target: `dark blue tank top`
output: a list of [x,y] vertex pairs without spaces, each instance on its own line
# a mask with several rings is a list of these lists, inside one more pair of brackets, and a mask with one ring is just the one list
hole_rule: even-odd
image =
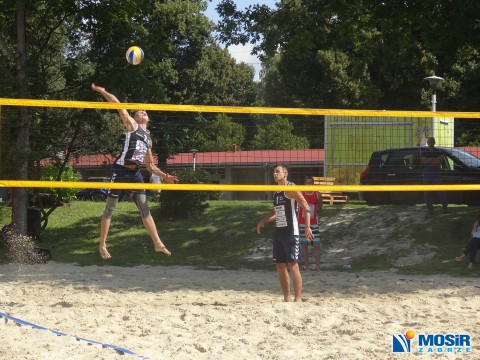
[[[296,214],[296,200],[287,197],[284,191],[279,192],[275,192],[273,198],[273,203],[275,212],[276,230],[277,231],[290,233],[294,235],[299,235],[297,215]],[[291,182],[287,182],[287,185],[295,185]]]
[[137,125],[137,129],[131,132],[124,133],[125,139],[123,148],[119,156],[116,158],[115,163],[121,165],[131,165],[133,164],[139,166],[144,160],[145,155],[151,146],[151,141],[150,132]]

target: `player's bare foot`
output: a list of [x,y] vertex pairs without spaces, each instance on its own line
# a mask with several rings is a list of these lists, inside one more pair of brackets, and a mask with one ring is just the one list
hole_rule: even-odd
[[168,250],[164,244],[157,244],[159,245],[155,245],[155,251],[163,253],[168,256],[171,256],[171,252]]
[[111,258],[111,256],[108,251],[106,247],[104,246],[99,246],[99,251],[100,255],[103,260],[106,260]]

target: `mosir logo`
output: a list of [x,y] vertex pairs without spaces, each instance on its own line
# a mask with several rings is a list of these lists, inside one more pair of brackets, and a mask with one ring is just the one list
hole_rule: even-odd
[[[435,353],[439,354],[446,353],[453,353],[457,354],[462,353],[471,353],[471,338],[469,334],[454,334],[450,333],[444,334],[418,334],[417,337],[411,329],[404,334],[397,334],[392,336],[392,353]],[[416,348],[412,346],[415,342],[416,339]]]

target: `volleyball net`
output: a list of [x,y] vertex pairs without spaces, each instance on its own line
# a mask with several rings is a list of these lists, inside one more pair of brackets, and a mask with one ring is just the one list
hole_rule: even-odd
[[[274,164],[285,164],[289,170],[288,179],[296,184],[295,190],[341,192],[452,190],[480,190],[479,183],[430,185],[409,182],[380,185],[360,185],[360,180],[373,152],[390,148],[425,147],[427,137],[434,136],[439,147],[455,148],[456,119],[480,119],[480,112],[440,112],[247,107],[152,104],[14,99],[0,99],[0,187],[53,188],[87,189],[91,188],[206,191],[232,192],[229,199],[265,199],[258,193],[292,189],[292,187],[280,187],[274,183],[272,171]],[[111,166],[121,148],[123,127],[116,111],[119,108],[130,110],[147,110],[150,118],[149,126],[157,165],[165,172],[174,173],[187,170],[208,172],[211,182],[201,184],[184,182],[173,184],[148,182],[149,176],[144,168],[146,184],[105,183],[111,175]],[[60,167],[69,166],[78,176],[75,181],[45,177],[45,169],[52,166]],[[28,179],[19,179],[14,170],[23,160],[28,163]],[[17,144],[16,139],[19,132],[29,130],[29,144]],[[29,123],[20,123],[19,108],[27,108]],[[422,165],[404,157],[403,164],[417,169]],[[303,185],[306,176],[312,176],[317,180],[315,185]],[[479,156],[480,148],[461,148],[474,156]],[[455,163],[447,164],[453,170]]]

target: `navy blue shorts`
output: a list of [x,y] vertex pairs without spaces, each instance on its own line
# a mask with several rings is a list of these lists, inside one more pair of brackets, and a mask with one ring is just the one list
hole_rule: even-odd
[[[130,169],[117,164],[113,164],[113,172],[111,182],[116,183],[144,183],[143,177],[139,169]],[[146,194],[145,190],[140,190],[118,189],[110,189],[108,193],[108,197],[119,197],[120,194],[125,191],[133,193],[142,194]]]
[[300,260],[300,244],[298,235],[294,235],[290,233],[279,232],[275,232],[274,236],[273,247],[273,259],[275,263],[298,263]]

